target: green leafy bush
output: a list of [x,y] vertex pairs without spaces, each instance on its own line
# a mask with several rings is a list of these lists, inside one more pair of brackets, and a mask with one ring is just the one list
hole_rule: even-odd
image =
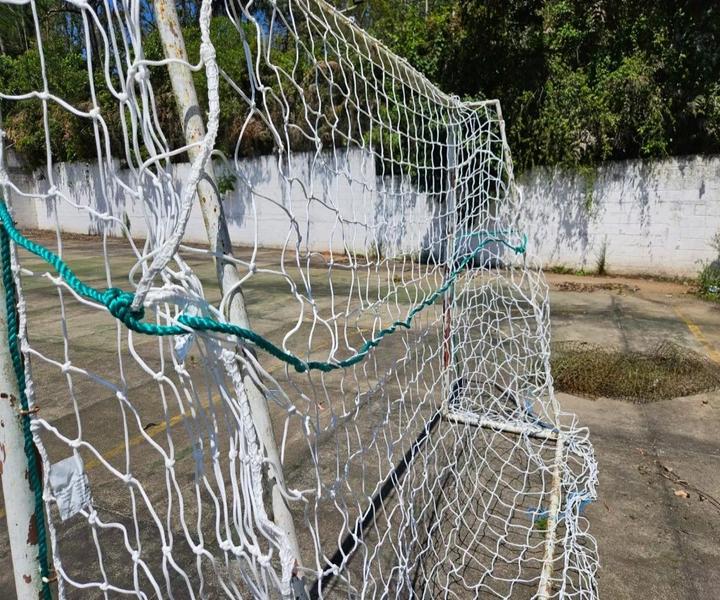
[[[712,2],[643,2],[619,0],[369,0],[358,3],[333,0],[340,9],[355,6],[347,13],[447,92],[468,98],[500,98],[517,171],[540,165],[582,166],[613,159],[720,152],[720,54],[715,50],[720,33],[720,4]],[[307,105],[312,122],[317,123],[322,144],[332,143],[334,132],[346,129],[359,117],[339,89],[338,64],[319,56],[316,65],[302,52],[297,53],[294,37],[281,29],[274,31],[270,60],[281,69],[273,73],[264,60],[256,66],[267,85],[283,85],[284,95],[267,94],[270,117],[297,122],[285,141],[297,151],[314,147],[315,137],[302,129],[304,115],[296,112]],[[52,0],[35,1],[42,28],[50,91],[83,111],[90,107],[87,55],[80,13],[60,10]],[[42,88],[32,14],[23,6],[1,5],[0,10],[0,89],[12,95]],[[260,117],[253,113],[225,78],[220,79],[221,119],[217,148],[229,155],[250,156],[270,153],[278,142]],[[17,101],[0,100],[0,109],[8,142],[32,164],[44,162],[45,143],[40,99]],[[51,102],[48,117],[55,160],[92,159],[95,154],[92,120],[75,117]],[[245,93],[251,89],[239,31],[219,3],[211,27],[219,65]],[[166,68],[150,67],[158,121],[172,146],[183,145]],[[114,149],[119,150],[123,133],[119,103],[107,90],[98,39],[94,39],[92,75]],[[200,42],[197,24],[198,0],[186,0],[178,5],[189,58],[197,62]],[[163,57],[150,10],[143,17],[143,45],[148,59]],[[379,129],[370,142],[394,149],[401,143],[389,128]],[[262,23],[270,23],[273,2],[258,0],[252,4]],[[206,108],[204,71],[194,72],[200,103]],[[258,31],[247,22],[240,22],[249,45],[255,47]],[[298,86],[291,85],[283,73],[291,73]],[[381,107],[371,107],[370,113],[378,115]]]
[[717,251],[718,258],[712,261],[703,263],[697,280],[698,288],[698,295],[705,298],[713,300],[720,300],[720,231],[713,236],[710,245]]
[[699,273],[697,282],[698,284],[699,295],[708,299],[716,300],[720,300],[720,260],[715,260],[704,264]]

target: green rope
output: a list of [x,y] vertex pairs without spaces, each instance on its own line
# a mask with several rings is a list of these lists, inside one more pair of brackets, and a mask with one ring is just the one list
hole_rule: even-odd
[[[233,324],[220,322],[210,318],[182,314],[177,319],[178,325],[161,325],[144,322],[144,309],[132,310],[134,295],[116,288],[99,291],[83,283],[66,263],[50,250],[24,237],[15,226],[5,203],[0,199],[0,258],[2,262],[2,275],[6,293],[5,299],[8,317],[8,343],[19,388],[21,408],[28,411],[24,365],[19,346],[16,307],[17,297],[10,255],[10,239],[52,266],[69,287],[78,294],[106,307],[109,312],[131,330],[148,335],[166,336],[187,334],[188,330],[213,332],[232,335],[249,342],[290,365],[299,373],[315,370],[327,372],[352,366],[362,361],[372,349],[378,346],[383,338],[394,333],[399,328],[410,329],[415,316],[434,303],[449,290],[468,264],[490,243],[499,243],[519,254],[525,254],[527,240],[524,235],[521,245],[515,246],[490,232],[475,249],[461,260],[442,285],[410,311],[406,319],[396,321],[365,342],[354,356],[335,362],[311,361],[307,362],[277,346],[256,332]],[[41,572],[43,578],[42,599],[50,600],[48,553],[41,476],[31,431],[29,414],[23,416],[24,447],[28,463],[30,481],[35,499],[35,516],[38,535],[38,549]]]
[[[24,449],[28,465],[29,482],[33,492],[35,504],[34,508],[35,526],[37,533],[38,555],[40,567],[40,574],[43,579],[41,594],[41,598],[48,600],[52,598],[48,580],[49,576],[48,555],[43,496],[43,484],[32,435],[30,417],[28,412],[23,412],[22,425],[24,441]],[[5,229],[0,229],[0,258],[2,262],[2,276],[5,289],[5,300],[7,315],[8,344],[18,385],[20,406],[23,411],[28,411],[29,406],[26,391],[25,371],[18,338],[18,325],[16,307],[16,293],[14,277],[12,271],[9,239]],[[5,204],[2,204],[2,210],[6,212]]]
[[405,320],[397,320],[364,343],[355,355],[343,360],[333,362],[305,361],[277,346],[256,332],[230,323],[219,322],[211,318],[181,314],[177,319],[178,325],[162,325],[144,322],[144,312],[142,308],[137,311],[132,310],[134,295],[117,288],[110,288],[101,292],[84,284],[61,258],[46,248],[24,237],[16,228],[4,202],[0,201],[0,221],[6,232],[15,243],[41,258],[53,267],[66,283],[77,293],[106,307],[109,312],[133,331],[154,336],[166,336],[187,334],[188,330],[212,332],[232,335],[249,342],[282,361],[292,366],[300,373],[312,370],[327,372],[352,366],[362,361],[373,348],[377,347],[383,338],[394,333],[399,328],[410,329],[414,317],[448,291],[465,268],[488,243],[500,243],[519,254],[524,254],[527,242],[525,235],[521,244],[515,247],[502,238],[490,235],[462,260],[448,276],[445,283],[412,309]]

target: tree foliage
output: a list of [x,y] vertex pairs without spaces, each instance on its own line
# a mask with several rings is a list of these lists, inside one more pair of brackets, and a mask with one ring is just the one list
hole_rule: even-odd
[[399,10],[397,0],[369,0],[355,17],[396,52],[407,57],[445,90],[463,97],[500,98],[517,164],[524,168],[537,164],[591,164],[603,160],[696,153],[717,153],[720,149],[720,52],[720,4],[698,0],[663,0],[650,3],[628,0],[406,0]]
[[[719,152],[720,144],[720,6],[701,0],[659,0],[650,4],[630,0],[335,0],[335,4],[448,92],[467,98],[500,98],[517,166],[524,169],[537,164],[585,165],[611,159]],[[117,103],[107,90],[100,60],[88,65],[81,15],[70,3],[37,0],[50,91],[81,110],[89,109],[90,81],[94,81],[104,115],[117,115],[106,124],[117,148],[124,133]],[[356,117],[342,101],[342,91],[327,84],[334,64],[297,63],[293,40],[274,37],[273,61],[287,66],[303,84],[272,107],[280,114],[303,104],[325,107],[305,133],[301,125],[287,142],[297,148],[314,141],[303,137],[325,122],[324,135],[332,135],[340,118],[351,124]],[[42,89],[35,27],[28,5],[1,5],[0,10],[0,90],[13,95]],[[270,152],[277,142],[259,118],[255,119],[237,93],[223,80],[220,148],[229,154],[250,155]],[[36,97],[21,101],[0,101],[4,128],[9,142],[31,162],[44,162],[45,150],[42,104]],[[49,115],[52,149],[56,160],[90,159],[96,155],[92,124],[49,102]],[[244,90],[249,84],[243,47],[234,24],[221,15],[225,3],[219,3],[212,28],[220,65]],[[181,137],[166,71],[156,67],[151,73],[161,127],[180,146]],[[198,0],[179,0],[178,7],[190,56],[196,59],[200,42],[197,27]],[[142,16],[148,58],[162,57],[149,3]],[[97,38],[91,29],[90,56],[101,56]],[[272,2],[256,0],[255,11],[271,13]],[[90,2],[102,20],[105,3]],[[204,90],[203,72],[196,73],[198,91]],[[246,132],[241,147],[234,147],[243,127]],[[256,32],[246,29],[249,41]],[[302,124],[303,114],[294,119]]]

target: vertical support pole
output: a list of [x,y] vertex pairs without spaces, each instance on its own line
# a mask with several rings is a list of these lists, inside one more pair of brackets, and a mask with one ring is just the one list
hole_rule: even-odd
[[565,446],[565,442],[562,434],[558,432],[556,442],[556,450],[554,460],[552,484],[551,483],[550,505],[548,511],[547,528],[546,532],[545,549],[538,593],[538,600],[549,600],[552,595],[552,579],[554,555],[557,538],[557,532],[558,518],[560,507],[562,478],[561,477],[561,468]]
[[23,417],[20,412],[20,393],[8,342],[8,315],[5,301],[6,288],[0,276],[0,472],[14,575],[17,600],[36,600],[41,597],[43,586],[40,564],[35,511],[35,498],[29,482],[28,463],[24,447]]
[[[197,145],[205,136],[205,127],[195,88],[179,21],[174,0],[154,0],[153,7],[165,57],[183,62],[173,62],[167,65],[178,111],[183,124],[186,143],[192,146],[188,149],[189,159],[194,160],[200,151]],[[253,421],[259,438],[271,467],[269,478],[271,487],[274,521],[286,534],[297,563],[300,568],[300,550],[291,513],[281,491],[285,486],[281,462],[266,398],[256,384],[257,374],[248,372],[253,367],[249,366],[243,370],[243,381],[251,408]],[[204,175],[199,182],[197,192],[211,250],[215,255],[217,274],[222,293],[226,294],[238,284],[240,276],[234,263],[224,260],[223,256],[232,257],[232,247],[211,161],[207,161]],[[236,287],[229,308],[229,321],[248,329],[250,325],[241,288]]]
[[[456,250],[456,229],[458,222],[456,216],[456,187],[457,183],[456,162],[456,135],[453,122],[447,126],[447,182],[445,225],[446,230],[445,259],[445,271],[447,277],[454,269]],[[455,287],[453,283],[443,299],[444,323],[444,346],[443,350],[445,374],[445,389],[443,395],[443,414],[448,415],[450,400],[454,401],[461,391],[455,377],[455,360],[452,329]]]

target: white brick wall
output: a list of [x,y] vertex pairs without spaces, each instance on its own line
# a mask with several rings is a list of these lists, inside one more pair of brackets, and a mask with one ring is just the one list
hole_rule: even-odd
[[[547,267],[561,265],[574,269],[593,270],[605,243],[607,270],[617,273],[643,273],[669,275],[696,275],[700,263],[717,257],[709,241],[720,229],[720,157],[684,157],[652,162],[632,161],[609,163],[598,168],[594,178],[558,169],[537,169],[519,180],[524,199],[520,226],[529,235],[529,253]],[[356,151],[347,155],[337,166],[311,169],[312,154],[293,156],[290,175],[306,180],[309,172],[315,173],[310,184],[313,193],[331,207],[313,201],[307,218],[308,205],[300,191],[283,184],[276,158],[264,157],[246,161],[243,171],[258,195],[254,201],[247,187],[238,182],[234,191],[224,201],[233,243],[252,246],[257,228],[262,245],[280,247],[293,235],[288,217],[280,207],[261,199],[267,196],[292,209],[302,233],[313,250],[341,249],[345,246],[359,250],[367,248],[371,239],[378,236],[402,251],[413,251],[438,234],[437,207],[423,194],[403,190],[396,205],[392,206],[392,196],[378,195],[377,187],[387,188],[390,182],[376,181],[373,162]],[[55,185],[78,205],[101,206],[119,218],[128,215],[133,235],[146,236],[149,219],[142,202],[119,189],[110,197],[100,189],[97,164],[57,164],[54,175]],[[44,201],[10,194],[16,216],[21,226],[54,229],[56,218],[67,232],[91,233],[94,225],[86,212],[56,203],[47,206]],[[34,177],[13,169],[8,176],[19,189],[31,195],[47,191],[47,181],[36,173]],[[187,232],[187,241],[205,242],[204,224],[196,207]],[[182,164],[173,166],[173,186],[182,186],[189,166]],[[360,224],[339,226],[333,206],[346,216],[356,214]],[[344,175],[334,176],[334,168],[351,175],[354,182]],[[588,183],[591,183],[592,201],[588,202]]]
[[[606,247],[606,267],[610,272],[692,276],[696,274],[702,262],[717,258],[717,253],[710,245],[711,239],[720,229],[720,157],[682,157],[658,161],[629,161],[606,164],[598,168],[594,178],[559,169],[537,169],[521,178],[520,185],[524,200],[522,222],[530,240],[529,251],[546,266],[562,265],[574,269],[594,270],[604,243]],[[588,182],[592,189],[592,201],[588,202]]]
[[[240,246],[253,246],[256,240],[263,247],[294,247],[300,235],[302,248],[313,251],[366,251],[379,239],[386,253],[414,252],[433,241],[440,229],[437,207],[427,196],[393,180],[376,176],[374,157],[361,151],[333,154],[295,153],[290,160],[279,164],[277,156],[266,156],[245,160],[235,182],[235,190],[224,195],[223,202],[232,242]],[[22,227],[55,230],[57,221],[63,231],[84,234],[98,232],[98,219],[86,207],[115,218],[119,222],[129,222],[131,235],[146,238],[149,232],[170,229],[176,221],[171,209],[174,204],[166,201],[171,188],[181,195],[190,170],[188,163],[173,164],[169,171],[170,183],[158,194],[156,181],[147,176],[143,180],[115,162],[110,173],[103,175],[97,163],[60,163],[53,166],[52,182],[58,193],[47,197],[51,182],[43,168],[31,173],[16,169],[7,174],[14,187],[7,187],[16,220]],[[207,238],[199,205],[194,203],[184,241],[205,243]],[[110,233],[120,235],[121,228],[114,225]],[[111,184],[115,180],[122,181],[126,187]],[[216,170],[222,173],[226,168],[216,164]]]

